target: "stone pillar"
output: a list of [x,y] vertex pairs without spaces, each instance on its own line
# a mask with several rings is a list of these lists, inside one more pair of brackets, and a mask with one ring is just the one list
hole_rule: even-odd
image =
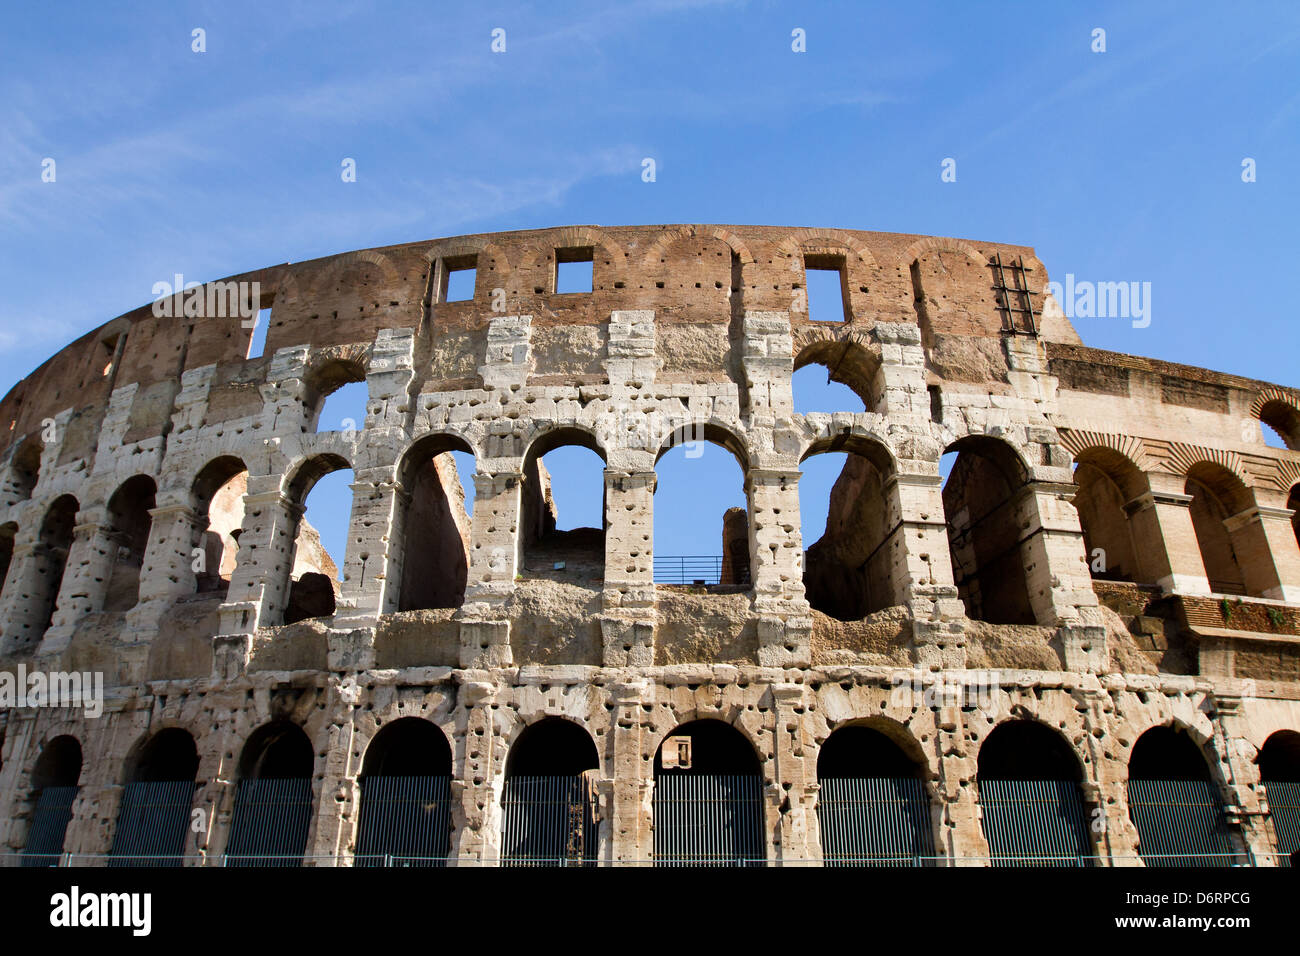
[[207,517],[198,515],[188,504],[180,501],[170,501],[150,510],[151,527],[140,579],[139,602],[143,604],[152,601],[170,601],[195,593],[197,586],[196,575],[193,568],[194,550],[207,526]]
[[1288,509],[1257,505],[1229,518],[1224,522],[1243,573],[1247,593],[1290,603],[1300,603],[1300,552],[1291,521],[1294,512]]
[[68,646],[77,623],[89,614],[102,610],[112,569],[116,558],[117,545],[109,531],[108,517],[103,508],[80,513],[59,589],[53,620],[41,641],[38,653],[43,657],[51,657],[62,653]]
[[[46,584],[43,580],[50,564],[60,557],[39,541],[20,541],[15,544],[8,574],[0,600],[0,622],[4,635],[3,647],[6,655],[19,653],[39,644],[48,623],[44,602],[34,597],[43,594]],[[54,589],[59,588],[56,582],[50,586]]]
[[880,397],[869,410],[889,416],[892,421],[902,416],[913,416],[922,421],[930,420],[930,399],[925,380],[925,355],[919,326],[911,323],[891,323],[877,322],[872,329],[872,335],[881,345],[881,366],[876,382],[872,383],[873,397]]
[[794,865],[816,865],[822,856],[816,806],[819,789],[816,772],[816,757],[808,749],[812,737],[804,721],[804,684],[778,683],[771,687],[776,711],[775,746],[776,781],[783,794],[781,805],[778,856],[782,861],[794,861]]
[[514,471],[485,474],[481,469],[475,476],[475,500],[471,524],[471,544],[466,591],[466,602],[505,597],[512,591],[520,563],[523,536],[519,532],[522,472]]
[[758,658],[761,667],[811,667],[811,638],[812,620],[804,596],[801,541],[799,530],[798,486],[799,472],[794,469],[751,467],[745,479],[750,518],[749,526],[752,579],[758,623],[759,643]]
[[327,724],[323,730],[327,736],[323,772],[314,806],[313,821],[305,855],[315,858],[310,865],[323,866],[337,866],[341,857],[346,857],[359,807],[359,787],[351,769],[355,729],[352,719],[352,707],[340,699],[336,685],[330,705],[331,712],[346,710],[347,716]]
[[1167,593],[1210,594],[1208,578],[1201,556],[1190,512],[1192,497],[1165,485],[1175,483],[1155,474],[1147,474],[1150,489],[1125,505],[1129,517],[1141,578],[1157,585]]
[[359,472],[351,487],[353,504],[349,524],[347,555],[336,623],[339,628],[375,627],[381,615],[397,611],[399,606],[404,544],[403,515],[411,497],[395,482],[393,466],[383,466]]
[[654,702],[654,687],[648,680],[636,679],[610,687],[610,701],[614,706],[613,720],[612,815],[610,858],[614,863],[652,860],[653,854],[653,759],[644,759],[645,753],[653,751],[654,741],[646,722],[643,706]]
[[1230,823],[1236,823],[1239,828],[1238,836],[1257,865],[1276,866],[1275,846],[1267,819],[1267,808],[1258,766],[1255,762],[1259,751],[1248,740],[1249,722],[1243,711],[1243,698],[1239,696],[1215,695],[1215,749],[1219,753],[1226,780],[1224,789],[1225,813]]
[[497,792],[498,764],[504,766],[505,745],[498,736],[494,719],[495,685],[468,673],[461,687],[460,702],[465,714],[464,760],[460,776],[452,782],[453,822],[453,857],[465,865],[494,864],[500,860],[500,801]]
[[653,505],[656,476],[653,471],[629,472],[607,468],[605,472],[605,575],[600,622],[604,641],[603,663],[608,667],[651,666],[654,662],[655,588],[653,570]]
[[1098,603],[1093,589],[1078,514],[1072,504],[1075,485],[1036,481],[1028,484],[1015,503],[1015,516],[1021,530],[1022,554],[1031,607],[1040,626],[1079,621],[1081,608],[1096,608]]
[[939,758],[938,778],[936,788],[941,803],[939,832],[936,837],[936,850],[947,855],[955,866],[989,866],[989,847],[982,830],[981,813],[978,802],[977,763],[978,742],[968,740],[960,706],[939,707],[936,717]]

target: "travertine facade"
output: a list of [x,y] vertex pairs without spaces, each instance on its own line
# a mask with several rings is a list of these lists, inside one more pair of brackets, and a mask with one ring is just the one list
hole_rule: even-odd
[[[236,318],[156,317],[150,306],[117,318],[62,350],[0,401],[0,498],[2,666],[105,672],[106,713],[14,707],[5,716],[0,792],[0,843],[16,854],[27,840],[38,759],[53,739],[74,736],[84,756],[65,852],[106,854],[140,746],[162,728],[183,728],[197,744],[200,826],[185,849],[200,861],[224,852],[245,741],[275,719],[301,726],[315,753],[309,857],[347,861],[355,846],[361,766],[379,727],[412,715],[435,723],[452,748],[452,858],[490,863],[501,854],[501,790],[510,748],[525,728],[547,716],[566,717],[589,732],[596,751],[600,860],[652,860],[654,757],[663,739],[684,722],[717,717],[745,735],[761,766],[765,850],[770,861],[819,860],[818,753],[835,729],[856,724],[878,728],[916,762],[930,798],[936,854],[973,864],[990,855],[975,786],[982,742],[1003,722],[1031,719],[1053,730],[1074,755],[1095,855],[1117,863],[1135,862],[1139,839],[1126,805],[1130,754],[1142,733],[1161,725],[1183,728],[1202,750],[1238,843],[1266,864],[1276,845],[1256,758],[1300,727],[1300,550],[1293,521],[1300,485],[1300,452],[1265,446],[1261,420],[1300,450],[1300,393],[1278,385],[1087,348],[1044,289],[1048,275],[1029,247],[839,229],[697,226],[558,229],[461,237],[358,252],[232,277],[258,283],[272,319],[263,357],[247,359],[250,331]],[[656,460],[673,443],[703,438],[733,453],[746,478],[748,551],[728,549],[723,587],[696,589],[654,584],[652,527]],[[335,600],[294,566],[301,504],[317,478],[342,467],[356,474],[343,581]],[[591,447],[606,462],[604,532],[555,534],[539,456],[565,443]],[[828,450],[850,452],[822,542],[800,541],[799,463]],[[866,412],[795,414],[791,375],[814,362],[861,396]],[[367,419],[354,431],[317,431],[323,398],[346,381],[367,382]],[[804,305],[805,267],[840,271],[845,321],[812,322]],[[210,525],[210,505],[231,480],[246,482],[239,535]],[[591,259],[592,292],[556,294],[557,261]],[[446,451],[475,455],[473,517],[466,517]],[[975,670],[992,691],[982,707],[942,691]],[[476,268],[473,300],[444,302],[449,272]],[[727,541],[744,540],[745,515],[728,515]],[[945,450],[961,453],[945,487],[938,470]],[[196,574],[195,548],[211,556]]]

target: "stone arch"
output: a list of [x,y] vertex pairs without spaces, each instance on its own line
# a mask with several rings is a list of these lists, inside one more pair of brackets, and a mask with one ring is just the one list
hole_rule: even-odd
[[1032,624],[1036,622],[1025,567],[1017,510],[1022,492],[1030,478],[1029,468],[1018,450],[1007,441],[993,437],[972,435],[957,440],[944,451],[959,454],[942,492],[954,579],[969,617],[995,624]]
[[370,741],[366,748],[359,781],[360,801],[354,863],[359,866],[408,865],[443,866],[450,851],[452,752],[448,738],[437,725],[422,717],[409,716],[386,723]]
[[795,332],[796,349],[793,367],[794,373],[809,365],[825,366],[829,381],[843,384],[861,399],[867,412],[877,412],[883,401],[885,385],[879,349],[866,335],[855,329],[850,329],[848,335],[836,335],[841,329],[806,324]]
[[[580,425],[556,425],[535,431],[529,436],[522,462],[523,489],[519,530],[520,574],[544,573],[561,564],[567,576],[603,581],[605,557],[606,512],[604,502],[604,468],[600,468],[602,496],[600,528],[576,527],[566,531],[557,530],[558,511],[551,493],[551,478],[542,460],[545,455],[567,446],[586,448],[598,458],[603,466],[607,460],[605,450],[595,432]],[[593,467],[589,461],[584,467]]]
[[1081,788],[1083,764],[1076,749],[1059,731],[1031,717],[1014,717],[998,723],[979,745],[977,776],[982,828],[995,865],[1056,865],[1075,866],[1093,854]]
[[855,257],[869,268],[877,268],[878,264],[870,249],[854,235],[841,230],[833,230],[806,228],[796,230],[782,238],[776,246],[778,254],[791,258],[799,258],[809,255],[832,253],[841,253]]
[[1243,559],[1249,554],[1248,548],[1243,548],[1242,527],[1232,524],[1231,519],[1253,507],[1253,495],[1241,477],[1219,462],[1199,461],[1187,468],[1185,491],[1192,498],[1189,508],[1197,542],[1212,592],[1230,594],[1251,594],[1248,569]]
[[212,459],[195,476],[190,492],[201,546],[204,552],[204,570],[196,574],[195,587],[198,592],[211,592],[227,590],[235,567],[244,512],[243,497],[247,489],[248,470],[243,460],[227,453]]
[[687,225],[662,231],[643,256],[640,263],[643,269],[650,269],[664,254],[666,249],[678,240],[688,238],[710,238],[717,239],[725,243],[742,265],[754,263],[754,257],[742,239],[733,233],[719,227],[700,225]]
[[1289,450],[1300,450],[1300,402],[1295,393],[1275,387],[1270,386],[1260,390],[1252,402],[1251,407],[1252,416],[1273,428],[1281,437]]
[[24,620],[16,621],[16,637],[20,644],[32,645],[36,643],[53,621],[81,506],[74,496],[65,494],[55,499],[46,510],[40,528],[34,553],[35,570],[29,599],[29,613]]
[[121,484],[110,498],[107,510],[108,524],[105,530],[113,556],[111,569],[105,595],[104,610],[109,611],[126,611],[138,603],[141,578],[151,571],[144,565],[152,523],[151,511],[156,505],[157,485],[151,476],[141,474],[131,477]]
[[472,447],[458,434],[438,432],[424,435],[410,444],[399,461],[397,476],[400,492],[395,525],[389,535],[392,548],[400,557],[400,568],[389,569],[399,580],[397,611],[459,607],[464,601],[469,562],[470,523],[453,451],[474,455]]
[[845,464],[831,492],[824,532],[815,542],[804,542],[803,579],[807,599],[812,608],[839,620],[855,621],[896,604],[904,584],[896,579],[896,553],[888,546],[899,530],[899,508],[888,488],[897,470],[892,452],[881,440],[851,433],[813,440],[801,458],[801,463],[823,453],[845,453]]
[[598,826],[596,818],[595,780],[600,776],[600,756],[593,737],[583,725],[566,717],[548,716],[519,728],[511,743],[505,760],[502,802],[502,865],[594,865],[598,851]]
[[307,457],[297,463],[285,476],[285,493],[289,501],[291,547],[277,571],[281,591],[286,597],[282,623],[288,624],[311,618],[330,617],[334,614],[338,595],[338,568],[331,557],[321,549],[321,555],[303,552],[303,546],[319,537],[303,517],[307,498],[318,481],[325,476],[336,471],[353,468],[349,461],[337,453],[324,452]]
[[[309,356],[303,374],[303,394],[308,430],[316,430],[327,398],[345,385],[366,382],[370,357],[370,346],[358,344],[331,347],[314,351]],[[365,426],[363,421],[357,424],[358,431]]]
[[1072,502],[1078,514],[1091,574],[1096,579],[1146,584],[1156,583],[1140,557],[1160,544],[1146,539],[1142,529],[1134,525],[1128,506],[1147,491],[1147,479],[1133,458],[1116,448],[1104,445],[1072,448],[1067,444],[1075,463],[1074,478],[1077,490]]
[[15,446],[9,461],[9,484],[7,490],[17,501],[30,499],[39,481],[43,444],[37,434],[23,436]]
[[30,821],[22,855],[23,866],[56,866],[63,851],[66,829],[72,817],[73,807],[79,788],[79,780],[84,764],[81,743],[74,735],[64,733],[52,737],[42,747],[32,767],[28,795]]
[[113,866],[180,866],[183,862],[191,821],[191,810],[200,758],[194,738],[187,730],[172,725],[147,735],[133,747],[124,764],[125,783],[116,821],[110,855]]
[[374,249],[346,253],[332,257],[316,274],[311,281],[312,291],[316,293],[327,291],[330,283],[336,281],[350,270],[372,264],[382,272],[385,282],[391,286],[400,283],[400,274],[389,257]]
[[226,864],[232,866],[299,866],[305,849],[312,819],[312,784],[315,760],[314,749],[302,727],[289,720],[276,720],[261,726],[250,735],[242,748],[237,767],[237,786],[229,839],[226,850]]

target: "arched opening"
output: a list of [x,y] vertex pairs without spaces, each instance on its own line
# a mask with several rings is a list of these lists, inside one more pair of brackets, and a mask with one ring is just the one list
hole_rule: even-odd
[[846,412],[855,413],[876,409],[883,386],[879,360],[856,343],[824,341],[812,344],[802,349],[795,360],[792,387],[795,412],[801,414]]
[[1017,513],[1022,491],[1028,481],[1027,469],[1015,450],[1002,440],[979,436],[961,439],[945,451],[957,454],[942,490],[955,582],[969,617],[994,624],[1033,624],[1037,622],[1030,600],[1020,522]]
[[1250,593],[1238,550],[1235,546],[1234,534],[1224,522],[1251,507],[1253,499],[1243,482],[1225,467],[1207,462],[1199,462],[1188,471],[1185,493],[1192,497],[1189,508],[1198,545],[1211,591],[1220,594],[1246,595]]
[[43,520],[34,556],[36,568],[35,581],[31,602],[33,614],[31,619],[20,624],[22,630],[21,641],[26,644],[35,643],[52,623],[62,582],[74,536],[76,521],[80,506],[76,498],[64,494],[51,505]]
[[30,498],[39,479],[42,443],[35,437],[28,437],[23,440],[12,456],[10,470],[10,484],[7,490],[14,500],[26,500]]
[[1280,730],[1269,736],[1260,750],[1257,760],[1270,814],[1276,856],[1275,861],[1278,866],[1291,867],[1300,862],[1295,856],[1300,853],[1300,733],[1289,730]]
[[458,438],[442,435],[432,435],[420,440],[404,456],[399,471],[399,480],[404,496],[401,503],[399,531],[395,538],[400,544],[401,562],[398,610],[404,611],[431,608],[455,608],[463,603],[468,571],[470,520],[467,502],[472,506],[472,496],[462,483],[460,459],[468,459],[468,468],[472,473],[474,459],[468,445]]
[[836,729],[822,745],[817,759],[818,797],[818,818],[825,866],[930,865],[935,854],[929,800],[924,781],[924,765],[884,731],[873,726],[851,725]]
[[598,583],[603,582],[605,549],[604,453],[592,435],[578,429],[561,429],[544,434],[531,445],[523,463],[521,543],[522,547],[521,573]]
[[1291,488],[1288,497],[1287,504],[1287,508],[1293,512],[1291,519],[1294,533],[1297,541],[1297,545],[1300,546],[1300,483]]
[[352,501],[353,472],[348,462],[337,455],[326,454],[312,458],[301,467],[289,487],[289,501],[301,506],[294,533],[294,546],[283,624],[291,624],[302,620],[333,617],[339,593]]
[[1222,800],[1202,750],[1182,727],[1160,726],[1146,731],[1133,746],[1128,766],[1128,797],[1130,818],[1139,833],[1139,852],[1146,866],[1176,867],[1199,866],[1230,866],[1237,860],[1232,839],[1224,819]]
[[1294,450],[1300,449],[1300,408],[1284,401],[1275,399],[1264,403],[1261,408],[1259,416],[1266,444],[1275,447],[1281,447]]
[[761,766],[753,747],[740,731],[719,719],[702,719],[678,726],[661,743],[655,755],[653,800],[655,865],[765,866],[766,861]]
[[366,750],[360,781],[360,811],[354,861],[356,866],[445,866],[450,847],[451,822],[450,807],[450,786],[452,771],[452,752],[446,737],[435,725],[417,716],[398,719],[382,728]]
[[563,718],[547,717],[525,728],[510,748],[507,758],[503,802],[502,865],[524,866],[594,865],[598,857],[598,835],[594,784],[599,772],[599,755],[590,734],[579,725]]
[[1140,470],[1128,459],[1118,452],[1104,448],[1093,448],[1076,455],[1075,482],[1078,489],[1073,502],[1079,516],[1090,573],[1094,579],[1142,584],[1155,584],[1142,572],[1134,531],[1126,505],[1142,494],[1144,482]]
[[107,536],[113,552],[113,562],[103,608],[107,611],[126,611],[138,603],[140,579],[146,552],[152,520],[150,512],[155,506],[156,484],[150,476],[136,475],[122,484],[109,500]]
[[803,558],[803,580],[808,601],[814,609],[840,620],[855,621],[895,604],[894,549],[889,546],[898,531],[899,519],[886,488],[894,467],[885,447],[864,439],[845,436],[809,450],[801,464],[799,487],[800,514],[806,547]]
[[725,430],[709,425],[687,425],[676,430],[659,452],[655,465],[656,479],[653,510],[653,571],[656,584],[715,588],[732,591],[748,589],[752,584],[749,511],[745,483],[747,463],[742,442]]
[[979,749],[977,779],[982,828],[994,865],[1090,866],[1091,848],[1080,786],[1083,770],[1067,741],[1051,728],[1030,719],[1014,719],[996,726]]
[[227,865],[296,867],[301,864],[311,824],[314,753],[309,739],[302,729],[289,721],[277,721],[261,727],[251,735],[242,750],[238,766],[239,777],[226,857]]
[[60,735],[46,743],[36,761],[31,776],[30,802],[32,807],[31,820],[22,856],[22,866],[27,867],[42,867],[57,866],[62,853],[66,830],[72,816],[73,805],[79,789],[78,783],[83,761],[81,744],[72,736]]
[[364,430],[368,397],[365,366],[360,362],[338,359],[326,363],[310,372],[306,379],[305,401],[310,414],[310,428],[317,432],[335,431],[354,432]]
[[18,529],[16,523],[8,522],[0,526],[0,594],[2,594],[4,586],[8,579],[8,574],[12,561],[15,539]]
[[239,537],[244,516],[243,499],[247,489],[248,471],[243,461],[233,456],[222,456],[208,463],[195,478],[192,491],[198,526],[203,529],[200,535],[202,558],[196,576],[196,592],[226,594],[236,565]]
[[182,866],[191,820],[191,811],[199,762],[195,741],[187,731],[179,728],[165,728],[144,741],[128,764],[131,768],[124,789],[110,854],[110,866]]

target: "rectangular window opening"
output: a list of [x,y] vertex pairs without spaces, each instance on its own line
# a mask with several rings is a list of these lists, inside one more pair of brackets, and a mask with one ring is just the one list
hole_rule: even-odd
[[556,249],[555,291],[559,294],[588,293],[593,291],[594,248],[584,248]]
[[270,320],[271,308],[263,308],[258,311],[256,318],[256,324],[252,330],[247,357],[249,359],[259,358],[263,356]]
[[836,257],[809,257],[805,259],[807,290],[808,318],[813,321],[842,322],[849,318],[848,298],[845,284],[843,260]]
[[470,255],[442,259],[441,263],[437,301],[441,303],[447,303],[473,300],[477,275],[477,256]]

